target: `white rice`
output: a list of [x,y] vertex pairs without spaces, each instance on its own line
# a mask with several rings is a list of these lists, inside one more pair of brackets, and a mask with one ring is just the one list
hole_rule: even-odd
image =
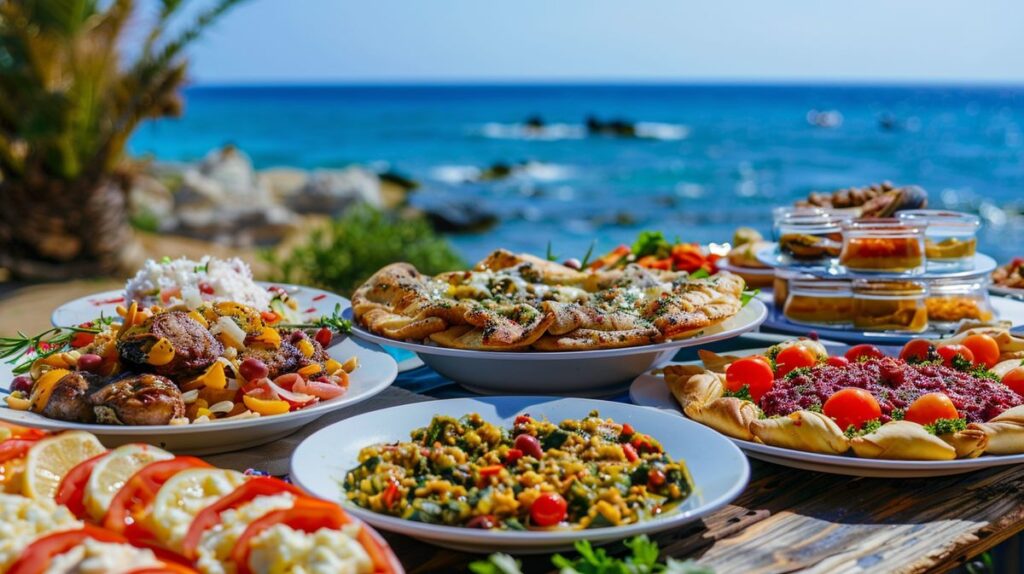
[[159,305],[164,306],[184,304],[193,309],[207,301],[234,301],[262,310],[269,309],[272,296],[268,291],[254,282],[250,267],[238,257],[225,260],[204,256],[199,262],[184,258],[156,261],[151,259],[125,284],[125,303],[137,302],[141,306]]

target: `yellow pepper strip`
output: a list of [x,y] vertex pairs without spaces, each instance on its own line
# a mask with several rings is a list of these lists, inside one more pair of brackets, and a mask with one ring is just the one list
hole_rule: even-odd
[[212,411],[206,408],[199,408],[198,410],[197,408],[196,418],[198,418],[204,416],[211,418],[212,416]]
[[280,334],[276,329],[269,327],[264,327],[259,335],[252,338],[253,342],[265,345],[271,348],[276,349],[280,347],[281,343],[281,338]]
[[322,368],[320,364],[314,363],[301,368],[297,372],[300,376],[307,377],[311,376],[320,372]]
[[129,308],[128,308],[123,316],[124,320],[117,334],[116,338],[120,338],[130,327],[134,325],[136,315],[138,311],[138,306],[137,302],[132,302]]
[[31,400],[27,398],[16,397],[12,395],[8,395],[6,398],[6,402],[8,407],[14,410],[26,411],[31,408]]
[[297,347],[302,353],[305,357],[310,358],[314,354],[315,350],[312,344],[309,340],[303,339],[298,342]]
[[174,359],[175,353],[173,346],[169,340],[165,338],[160,338],[151,348],[147,355],[146,362],[151,365],[158,366],[166,365]]
[[359,361],[357,356],[353,356],[347,360],[342,364],[342,368],[346,373],[350,373],[354,371],[358,367]]
[[53,369],[43,374],[34,384],[31,399],[31,409],[36,412],[42,412],[46,406],[55,387],[58,382],[71,372],[66,369]]
[[207,388],[219,390],[226,388],[227,382],[224,365],[221,361],[216,361],[201,375],[195,379],[195,382],[200,383]]
[[209,324],[205,317],[204,318],[201,314],[194,310],[193,310],[188,313],[188,316],[194,320],[205,328],[209,328]]
[[287,413],[290,409],[289,403],[283,400],[268,400],[260,399],[244,394],[243,399],[244,404],[251,410],[261,415],[267,416]]
[[329,357],[325,364],[325,369],[328,374],[332,374],[338,370],[343,368],[343,365],[334,359]]

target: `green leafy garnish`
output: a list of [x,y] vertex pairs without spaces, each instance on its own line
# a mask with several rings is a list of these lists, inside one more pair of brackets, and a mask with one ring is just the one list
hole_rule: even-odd
[[596,246],[596,240],[591,242],[591,243],[588,249],[581,262],[580,269],[586,269],[588,265],[593,254],[594,249]]
[[547,244],[546,253],[546,259],[549,261],[556,261],[559,257],[553,253],[551,240],[549,240]]
[[[98,334],[113,321],[113,317],[106,317],[102,316],[91,322],[93,326],[89,327],[54,327],[33,336],[29,336],[19,331],[15,337],[0,337],[0,359],[10,359],[6,363],[15,365],[12,370],[15,375],[19,375],[29,371],[33,361],[69,350],[71,342],[76,334],[81,333]],[[31,357],[23,358],[26,353],[33,353]]]
[[865,422],[859,430],[855,425],[850,425],[843,433],[849,438],[853,438],[857,436],[862,436],[878,430],[882,425],[878,419],[873,419],[873,420]]
[[711,276],[710,272],[707,269],[701,268],[688,275],[688,279],[699,279],[706,278]]
[[939,435],[955,433],[966,429],[967,423],[965,419],[961,418],[955,419],[940,419],[931,424],[924,426],[925,430],[934,435]]
[[741,296],[741,306],[745,306],[754,298],[761,292],[758,288],[753,290],[746,290],[742,291]]
[[905,411],[902,409],[895,409],[891,412],[890,416],[892,420],[903,420],[905,416]]
[[728,397],[733,397],[752,402],[755,402],[750,394],[749,385],[743,385],[739,390],[735,391],[729,391],[728,389],[725,391],[723,396]]
[[324,315],[310,323],[286,324],[277,325],[278,327],[292,329],[301,329],[328,328],[336,332],[343,333],[350,333],[352,325],[351,321],[342,317],[342,311],[340,303],[336,305],[331,315]]
[[785,379],[789,380],[794,378],[800,376],[806,375],[811,373],[813,368],[811,367],[800,367],[794,369],[785,375]]
[[637,258],[652,255],[656,256],[660,258],[669,256],[672,246],[660,231],[642,231],[633,245],[631,250]]
[[[670,558],[663,564],[658,562],[659,546],[644,535],[622,542],[631,551],[631,555],[621,559],[609,555],[604,548],[593,549],[589,541],[577,541],[574,546],[579,556],[573,559],[557,554],[552,557],[551,561],[561,574],[714,574],[712,569],[697,565],[690,560],[681,561]],[[507,554],[492,554],[488,559],[470,563],[469,570],[476,574],[522,574],[521,563]]]
[[967,372],[973,369],[973,363],[961,354],[957,353],[952,357],[951,364],[954,369]]

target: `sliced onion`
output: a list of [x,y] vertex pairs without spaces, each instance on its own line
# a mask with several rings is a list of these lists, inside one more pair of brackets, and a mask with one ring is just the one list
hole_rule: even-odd
[[199,397],[199,389],[192,389],[192,390],[182,393],[181,397],[183,402],[186,404],[190,404],[195,402]]
[[302,406],[317,400],[317,397],[307,394],[289,391],[278,385],[266,378],[266,382],[270,389],[281,399],[286,401],[295,406]]
[[231,411],[234,407],[234,403],[228,400],[224,400],[214,404],[208,407],[208,410],[214,413],[222,412],[223,413],[227,413]]

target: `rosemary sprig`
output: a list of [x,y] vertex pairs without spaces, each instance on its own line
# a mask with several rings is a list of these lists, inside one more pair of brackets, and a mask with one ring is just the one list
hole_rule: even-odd
[[580,265],[580,269],[586,269],[591,258],[595,247],[597,242],[595,238],[591,243]]
[[332,314],[322,316],[311,323],[283,324],[278,326],[283,328],[298,329],[328,328],[340,333],[350,333],[352,325],[351,321],[342,317],[342,310],[340,304],[336,304]]
[[[19,375],[28,371],[33,361],[67,350],[74,336],[79,333],[99,334],[105,326],[110,324],[113,319],[102,316],[92,323],[96,326],[90,327],[73,326],[69,327],[54,327],[46,330],[36,335],[31,336],[19,331],[16,337],[0,337],[0,360],[9,359],[6,363],[15,365],[13,369],[14,374]],[[35,353],[32,357],[27,359],[22,357],[30,353]]]

